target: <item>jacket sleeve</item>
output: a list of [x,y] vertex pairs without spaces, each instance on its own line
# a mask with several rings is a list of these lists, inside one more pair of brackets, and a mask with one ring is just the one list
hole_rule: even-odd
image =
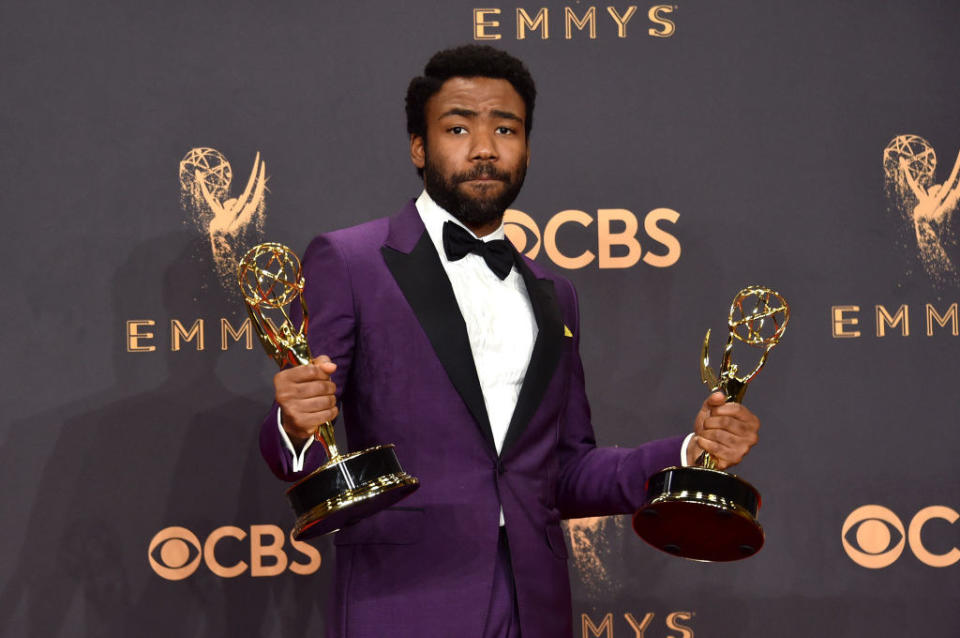
[[[339,403],[348,382],[355,341],[356,312],[353,295],[353,289],[347,262],[336,243],[329,236],[320,235],[311,242],[303,256],[302,270],[305,281],[304,297],[309,317],[307,332],[312,356],[327,355],[338,365],[332,379],[337,386],[336,393]],[[303,470],[293,472],[293,459],[282,439],[277,422],[278,405],[275,400],[261,425],[260,438],[261,453],[274,474],[282,480],[295,481],[308,474],[327,460],[321,445],[312,445],[307,449]],[[298,326],[303,322],[299,303],[294,302],[289,310],[292,321]]]
[[592,424],[589,404],[586,396],[583,366],[579,353],[579,315],[577,297],[572,285],[564,280],[573,322],[573,360],[569,373],[567,402],[559,424],[558,449],[559,472],[557,487],[557,506],[563,518],[571,518],[631,513],[642,505],[645,497],[645,485],[649,476],[666,467],[677,465],[681,462],[680,453],[684,435],[648,442],[634,448],[597,447]]

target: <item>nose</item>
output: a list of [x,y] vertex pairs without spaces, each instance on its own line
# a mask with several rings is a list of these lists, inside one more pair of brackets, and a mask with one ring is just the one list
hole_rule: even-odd
[[498,155],[496,147],[495,137],[492,131],[482,129],[476,131],[472,139],[471,155],[471,159],[478,160],[488,161],[497,159]]

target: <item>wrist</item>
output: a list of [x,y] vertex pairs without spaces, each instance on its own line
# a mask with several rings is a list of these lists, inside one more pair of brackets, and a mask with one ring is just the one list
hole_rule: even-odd
[[691,434],[686,443],[685,456],[684,460],[686,466],[691,466],[695,465],[697,459],[703,451],[699,444],[698,445],[699,437],[695,434]]
[[288,425],[292,420],[281,408],[279,415],[279,424],[286,435],[293,448],[295,453],[299,454],[308,440],[313,436],[305,433]]
[[295,434],[292,434],[288,431],[287,433],[295,454],[299,455],[303,449],[307,441],[311,438],[310,436],[304,437],[300,437]]

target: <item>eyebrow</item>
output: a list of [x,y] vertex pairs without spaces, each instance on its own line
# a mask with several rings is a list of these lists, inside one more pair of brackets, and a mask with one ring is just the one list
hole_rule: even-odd
[[[459,116],[469,118],[474,118],[480,115],[476,111],[469,109],[454,107],[441,114],[438,119],[442,119],[449,116]],[[490,112],[495,118],[512,120],[521,123],[523,122],[522,118],[512,112],[494,109]]]

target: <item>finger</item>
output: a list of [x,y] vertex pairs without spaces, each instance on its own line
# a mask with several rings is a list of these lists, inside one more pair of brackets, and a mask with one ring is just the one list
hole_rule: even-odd
[[[291,416],[291,425],[299,432],[299,436],[311,436],[318,430],[320,425],[326,422],[333,421],[339,413],[338,408],[334,405],[333,407],[315,412],[295,413]],[[286,430],[287,424],[283,423]]]
[[285,382],[283,383],[277,382],[275,395],[279,403],[286,407],[290,404],[315,397],[335,394],[335,386],[331,381],[315,380],[310,380],[297,383]]
[[310,437],[317,428],[316,424],[305,419],[297,411],[283,410],[281,417],[281,425],[286,433],[291,437],[301,439]]
[[724,429],[710,429],[704,431],[700,438],[709,442],[721,445],[725,447],[734,448],[748,445],[747,440],[743,437],[738,436]]
[[734,416],[743,419],[747,419],[756,418],[754,414],[744,405],[736,402],[731,402],[711,407],[711,413],[714,415],[719,415]]
[[702,437],[698,437],[698,444],[701,450],[711,455],[718,463],[722,458],[722,453],[725,449],[723,445],[715,441]]
[[711,455],[717,464],[718,469],[725,469],[741,462],[749,451],[749,448],[732,448],[712,440],[702,438],[699,442],[701,448]]
[[303,414],[310,415],[330,409],[336,405],[336,396],[326,396],[312,397],[308,399],[301,400],[297,402],[293,409],[297,412]]
[[728,416],[709,416],[704,421],[702,433],[714,430],[724,430],[732,433],[738,436],[753,438],[757,438],[759,427],[759,421],[755,419],[745,420]]
[[316,376],[316,370],[313,365],[300,365],[280,370],[274,377],[277,383],[298,383],[311,380]]
[[711,444],[718,445],[741,456],[745,455],[757,442],[756,436],[741,436],[735,435],[723,430],[708,430],[701,439],[707,441]]
[[758,435],[756,429],[751,429],[740,422],[726,417],[709,417],[705,422],[705,426],[701,437],[732,447],[750,447],[756,444],[758,440]]
[[326,380],[313,380],[293,385],[290,390],[293,399],[306,399],[323,396],[331,396],[336,394],[336,386],[332,381]]

